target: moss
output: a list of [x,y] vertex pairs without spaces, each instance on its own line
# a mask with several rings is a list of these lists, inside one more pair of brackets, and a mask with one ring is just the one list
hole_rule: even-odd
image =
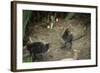
[[26,57],[28,58],[24,58],[23,61],[24,62],[32,62],[32,57]]

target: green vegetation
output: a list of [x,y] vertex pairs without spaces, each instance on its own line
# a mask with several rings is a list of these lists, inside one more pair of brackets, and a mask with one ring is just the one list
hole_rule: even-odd
[[75,14],[76,13],[68,13],[68,15],[66,15],[65,19],[66,21],[72,18]]
[[30,57],[24,58],[23,57],[23,62],[32,62],[32,57],[28,56]]
[[28,23],[32,15],[32,11],[27,10],[23,10],[23,35],[24,37],[25,33],[26,26]]

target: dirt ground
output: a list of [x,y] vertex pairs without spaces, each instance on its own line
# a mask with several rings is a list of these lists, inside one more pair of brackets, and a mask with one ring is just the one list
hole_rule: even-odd
[[[54,25],[53,29],[49,29],[46,27],[41,25],[46,25],[46,23],[44,23],[44,21],[39,22],[37,25],[33,26],[32,25],[34,24],[31,24],[31,28],[30,26],[32,33],[31,32],[30,37],[32,41],[32,42],[36,42],[39,41],[44,43],[48,43],[50,44],[49,49],[47,52],[42,54],[44,58],[44,61],[53,61],[67,59],[72,58],[73,60],[75,56],[74,52],[75,54],[75,50],[79,51],[78,56],[78,60],[85,59],[89,59],[91,58],[90,47],[91,49],[90,44],[90,26],[86,27],[85,25],[84,27],[84,21],[78,18],[79,19],[71,19],[67,21],[65,21],[61,19],[58,19],[60,20],[56,23]],[[72,25],[71,30],[72,33],[74,38],[72,38],[77,40],[73,40],[72,43],[72,50],[62,49],[61,45],[62,47],[64,43],[64,40],[62,39],[62,35],[67,26],[71,24]],[[31,62],[31,56],[30,58],[29,53],[27,49],[26,48],[25,46],[23,49],[23,62]],[[81,38],[77,39],[78,37],[82,36]],[[44,18],[43,20],[45,20]]]

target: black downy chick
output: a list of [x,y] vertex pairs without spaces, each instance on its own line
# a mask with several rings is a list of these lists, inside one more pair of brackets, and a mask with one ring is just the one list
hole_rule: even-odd
[[67,48],[69,51],[72,47],[72,44],[73,36],[71,32],[71,30],[70,32],[67,28],[62,36],[63,41],[64,39],[64,46],[61,48]]
[[35,42],[33,43],[32,43],[27,46],[27,50],[29,50],[30,54],[31,57],[32,55],[32,62],[35,61],[36,57],[37,59],[36,54],[39,54],[47,52],[49,48],[49,44],[44,44],[41,42]]

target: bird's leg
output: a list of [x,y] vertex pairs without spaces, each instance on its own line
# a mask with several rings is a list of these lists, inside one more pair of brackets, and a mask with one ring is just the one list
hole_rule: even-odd
[[72,51],[72,41],[70,42],[71,46],[70,44],[70,48]]

